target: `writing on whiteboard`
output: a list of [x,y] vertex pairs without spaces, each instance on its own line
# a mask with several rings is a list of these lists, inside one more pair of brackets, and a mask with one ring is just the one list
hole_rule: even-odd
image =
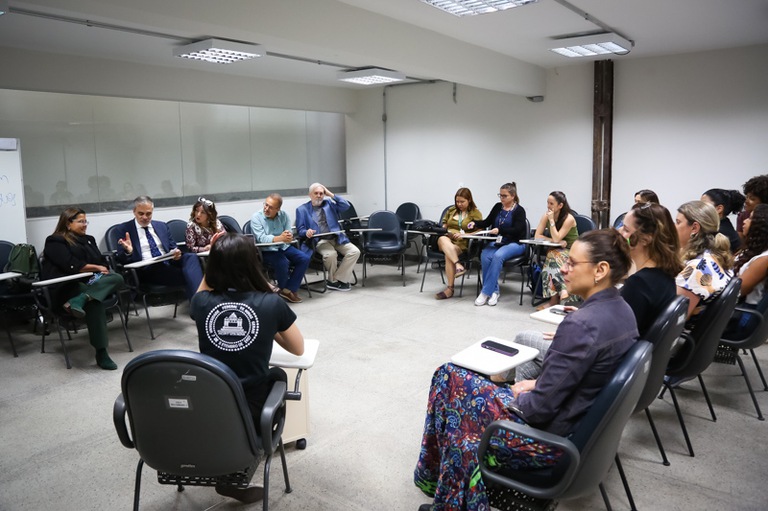
[[7,175],[0,175],[0,209],[4,206],[16,206],[17,202],[17,195],[15,192],[11,192],[3,189],[9,185],[9,179]]

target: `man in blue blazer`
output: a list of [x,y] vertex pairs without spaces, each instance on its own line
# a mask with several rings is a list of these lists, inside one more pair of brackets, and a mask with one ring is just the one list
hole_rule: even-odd
[[185,285],[188,300],[194,295],[203,277],[202,269],[197,255],[190,253],[182,253],[177,247],[165,222],[152,220],[154,205],[152,199],[147,196],[139,196],[134,201],[133,213],[135,218],[120,225],[119,232],[125,232],[125,237],[118,240],[117,260],[124,264],[136,262],[167,254],[173,254],[173,258],[160,263],[150,265],[138,270],[141,281],[164,285]]
[[[314,236],[318,240],[315,249],[322,257],[324,266],[328,274],[327,284],[328,289],[340,291],[350,291],[354,266],[360,255],[360,251],[348,238],[342,231],[338,221],[339,213],[350,208],[349,202],[339,196],[334,194],[323,185],[319,183],[313,183],[309,188],[310,201],[298,207],[296,211],[296,227],[299,238],[312,240]],[[301,249],[311,254],[312,250],[311,244],[304,244]],[[342,263],[338,264],[337,252],[343,256]],[[322,235],[322,233],[339,232],[332,235]]]

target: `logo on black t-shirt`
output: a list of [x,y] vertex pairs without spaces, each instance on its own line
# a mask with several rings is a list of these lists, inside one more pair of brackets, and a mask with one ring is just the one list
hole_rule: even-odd
[[242,303],[225,302],[215,306],[206,317],[205,329],[210,342],[218,349],[231,352],[243,350],[256,340],[259,330],[259,320],[253,309],[247,305]]

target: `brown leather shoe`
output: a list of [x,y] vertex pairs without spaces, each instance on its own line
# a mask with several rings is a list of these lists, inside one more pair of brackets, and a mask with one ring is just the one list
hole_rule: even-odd
[[302,299],[294,292],[287,289],[281,289],[279,293],[282,298],[291,303],[301,303]]
[[264,489],[260,486],[250,486],[243,489],[229,486],[217,485],[215,488],[216,492],[220,495],[232,498],[246,504],[257,502],[264,499]]

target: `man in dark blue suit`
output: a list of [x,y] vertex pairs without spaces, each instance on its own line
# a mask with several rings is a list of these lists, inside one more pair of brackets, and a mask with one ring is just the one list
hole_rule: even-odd
[[138,270],[141,281],[164,285],[185,285],[188,300],[194,295],[203,277],[202,269],[197,255],[190,253],[182,253],[177,247],[165,222],[152,220],[154,205],[152,199],[147,196],[139,196],[134,201],[134,219],[120,225],[119,232],[125,232],[125,237],[118,240],[117,260],[124,264],[132,263],[168,254],[173,254],[173,258],[163,262],[147,266]]

